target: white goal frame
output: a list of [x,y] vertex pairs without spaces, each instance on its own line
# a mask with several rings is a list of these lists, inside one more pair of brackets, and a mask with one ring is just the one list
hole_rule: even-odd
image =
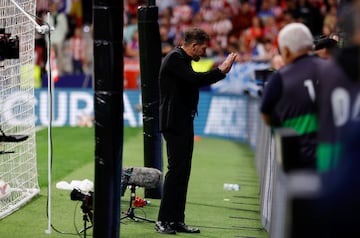
[[[25,135],[29,137],[25,140],[20,142],[0,142],[0,219],[1,219],[19,209],[40,192],[38,181],[35,130],[35,117],[34,108],[36,104],[34,94],[34,67],[35,27],[34,23],[9,0],[0,0],[0,29],[5,29],[5,33],[11,34],[11,37],[19,37],[20,44],[19,53],[19,59],[7,59],[0,61],[0,128],[7,136],[12,135]],[[29,14],[35,15],[36,7],[36,0],[16,0],[17,4]]]

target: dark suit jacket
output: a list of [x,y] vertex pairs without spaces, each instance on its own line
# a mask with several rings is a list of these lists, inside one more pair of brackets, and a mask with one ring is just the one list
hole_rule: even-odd
[[160,126],[160,131],[171,131],[175,133],[180,133],[189,126],[192,126],[192,123],[195,113],[197,113],[197,106],[199,98],[199,88],[216,82],[226,77],[218,68],[205,72],[196,72],[192,69],[191,62],[191,57],[187,55],[185,51],[177,46],[174,50],[167,54],[162,63],[159,74],[160,92],[160,106],[159,110],[160,114],[159,120]]

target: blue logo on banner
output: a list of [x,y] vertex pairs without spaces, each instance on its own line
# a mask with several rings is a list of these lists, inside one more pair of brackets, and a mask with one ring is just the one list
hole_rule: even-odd
[[[202,136],[209,136],[220,137],[244,141],[248,140],[248,124],[249,98],[241,95],[229,95],[215,94],[211,92],[200,92],[199,110],[198,117],[195,118],[195,134]],[[81,116],[89,116],[93,117],[93,108],[94,106],[93,97],[94,92],[90,89],[59,89],[54,92],[53,122],[53,126],[78,126]],[[123,99],[124,103],[124,126],[138,127],[143,125],[141,107],[141,95],[139,90],[125,90]],[[39,89],[35,91],[35,124],[38,126],[46,126],[48,123],[48,109],[47,90]]]

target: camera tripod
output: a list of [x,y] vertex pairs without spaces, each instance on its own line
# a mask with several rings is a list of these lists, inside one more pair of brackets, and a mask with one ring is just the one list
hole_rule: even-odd
[[128,210],[125,213],[124,211],[125,216],[121,217],[120,220],[122,220],[126,218],[128,218],[134,221],[142,220],[145,221],[153,223],[155,223],[155,221],[142,217],[135,215],[134,207],[133,206],[133,202],[135,201],[136,195],[135,196],[136,187],[135,185],[131,185],[131,188],[130,201]]
[[[81,207],[82,208],[83,214],[83,220],[84,228],[78,233],[82,233],[85,235],[82,237],[86,238],[86,231],[91,228],[92,228],[93,216],[93,214],[91,210],[88,206],[84,200]],[[91,225],[89,226],[87,226],[87,222],[91,222]]]

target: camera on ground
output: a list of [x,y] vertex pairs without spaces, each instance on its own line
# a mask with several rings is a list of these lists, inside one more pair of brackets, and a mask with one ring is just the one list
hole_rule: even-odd
[[19,37],[17,36],[11,36],[11,33],[5,33],[5,29],[1,28],[0,29],[0,61],[2,61],[6,59],[18,59],[19,57]]

